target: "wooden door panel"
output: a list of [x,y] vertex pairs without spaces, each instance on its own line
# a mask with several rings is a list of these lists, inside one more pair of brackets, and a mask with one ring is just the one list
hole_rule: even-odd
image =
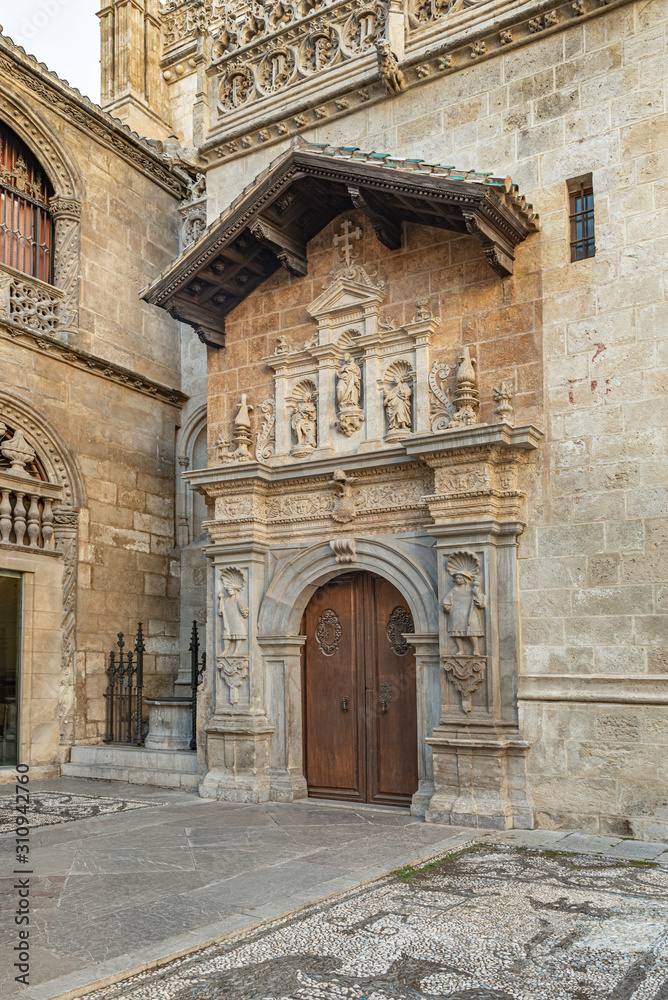
[[359,764],[365,757],[363,722],[360,711],[360,676],[364,657],[360,654],[355,610],[357,585],[355,578],[338,579],[320,588],[313,597],[305,612],[305,633],[307,638],[305,652],[305,762],[307,782],[311,796],[346,798],[362,802],[365,797],[365,780]]
[[398,590],[387,580],[376,578],[374,590],[374,658],[370,665],[374,700],[371,712],[368,712],[369,744],[374,749],[371,773],[371,801],[393,804],[408,804],[418,785],[417,762],[417,719],[415,649],[402,638],[402,633],[414,631],[412,619],[405,600]]
[[418,785],[415,651],[400,635],[414,628],[405,599],[391,583],[365,572],[337,578],[318,590],[307,606],[303,626],[305,636],[303,685],[304,699],[304,744],[305,772],[310,796],[403,805],[408,804]]

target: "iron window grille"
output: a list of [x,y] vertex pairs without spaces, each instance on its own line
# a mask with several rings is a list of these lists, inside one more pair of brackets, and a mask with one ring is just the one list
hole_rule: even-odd
[[6,127],[0,126],[0,261],[23,273],[48,283],[52,283],[52,265],[53,229],[49,206],[52,189],[38,162],[27,147]]
[[570,238],[571,258],[572,262],[595,256],[594,215],[594,204],[593,187],[582,184],[578,189],[570,191]]

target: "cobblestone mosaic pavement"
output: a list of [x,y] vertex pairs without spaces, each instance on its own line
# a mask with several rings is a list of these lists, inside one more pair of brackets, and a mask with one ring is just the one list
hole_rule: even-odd
[[416,870],[408,868],[190,956],[87,995],[85,1000],[422,1000],[668,1000],[668,868],[650,862],[621,860],[555,851],[476,844]]
[[[163,803],[143,800],[48,791],[31,792],[30,803],[30,828],[57,824],[80,819],[89,819],[97,816],[110,815],[126,811],[157,806]],[[10,832],[16,827],[16,802],[14,794],[9,795],[0,795],[0,834]]]

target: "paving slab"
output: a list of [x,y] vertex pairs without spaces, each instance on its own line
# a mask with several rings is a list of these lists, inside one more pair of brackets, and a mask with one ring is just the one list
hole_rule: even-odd
[[[398,865],[428,857],[450,845],[473,840],[474,833],[454,827],[426,825],[403,810],[379,810],[345,805],[268,803],[255,806],[202,799],[186,791],[68,777],[30,784],[34,796],[77,805],[77,819],[64,813],[55,825],[36,827],[31,836],[31,864],[35,877],[30,941],[36,955],[29,988],[15,986],[10,963],[4,962],[0,977],[0,997],[19,993],[28,1000],[60,997],[98,981],[104,975],[119,976],[146,962],[155,962],[274,917],[386,874]],[[12,858],[13,834],[0,837],[4,862]],[[97,797],[104,797],[106,814],[86,815],[86,801],[95,812]],[[15,938],[0,936],[0,947],[11,948]],[[9,906],[15,905],[9,880]]]

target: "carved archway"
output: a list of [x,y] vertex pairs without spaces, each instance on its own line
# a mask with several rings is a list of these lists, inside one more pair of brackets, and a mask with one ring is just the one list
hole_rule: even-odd
[[[52,185],[54,193],[49,206],[54,229],[53,286],[62,292],[55,306],[58,322],[58,335],[78,326],[78,278],[79,272],[82,184],[77,171],[50,127],[32,108],[28,108],[0,87],[0,118],[33,152]],[[52,333],[50,326],[36,332]]]
[[[15,394],[3,389],[0,393],[0,420],[15,429],[21,429],[26,440],[34,449],[49,482],[62,487],[61,500],[54,509],[55,548],[63,555],[63,578],[61,624],[61,659],[59,708],[61,745],[71,745],[74,738],[76,589],[78,546],[78,512],[85,502],[83,481],[71,454],[59,436],[33,406]],[[20,553],[18,545],[15,550]]]
[[[332,548],[328,542],[321,542],[297,553],[280,564],[267,590],[261,605],[258,618],[258,637],[298,634],[304,609],[317,589],[335,576],[348,571],[354,567],[337,565]],[[436,567],[434,559],[433,571],[426,570],[424,561],[419,561],[398,540],[390,544],[375,538],[356,539],[354,570],[365,570],[383,577],[393,583],[405,597],[413,617],[416,633],[431,634],[438,632],[438,613]]]
[[[386,579],[400,591],[409,607],[414,622],[417,672],[418,756],[419,789],[413,797],[412,811],[422,815],[433,793],[433,766],[431,750],[425,741],[438,723],[439,686],[437,570],[434,550],[426,547],[418,556],[410,543],[395,538],[391,544],[377,537],[355,538],[354,563],[336,561],[342,547],[322,541],[285,558],[278,566],[259,609],[257,639],[263,652],[266,679],[272,672],[281,678],[280,685],[287,693],[276,709],[281,717],[271,717],[275,727],[274,773],[272,780],[273,798],[306,796],[306,784],[302,768],[302,705],[300,651],[304,638],[299,635],[303,613],[310,599],[320,586],[352,569],[366,571]],[[346,548],[351,552],[350,539]]]
[[178,543],[181,548],[187,545],[195,539],[195,492],[182,477],[182,473],[193,467],[193,458],[197,439],[207,424],[207,404],[202,404],[191,412],[186,418],[178,432],[176,442],[176,452],[178,467],[176,486],[176,508]]

